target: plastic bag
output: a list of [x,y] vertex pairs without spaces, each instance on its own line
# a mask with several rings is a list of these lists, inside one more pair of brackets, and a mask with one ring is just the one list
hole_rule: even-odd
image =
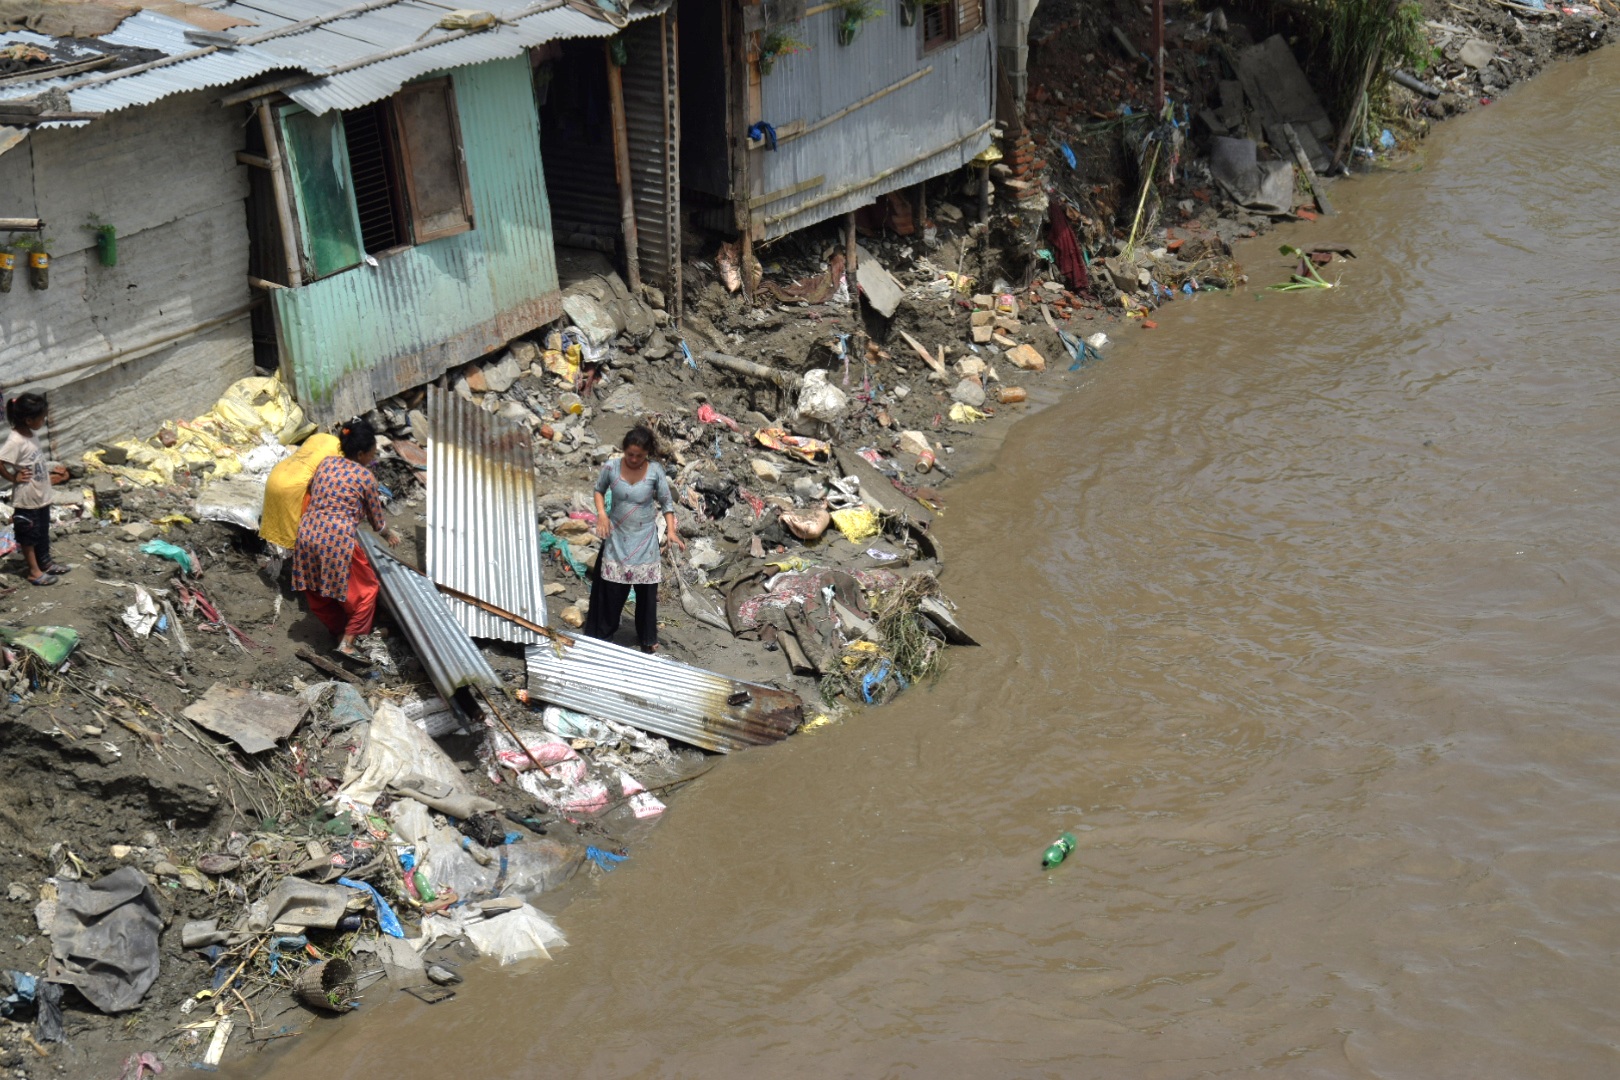
[[174,562],[179,565],[183,573],[190,574],[193,570],[192,562],[186,550],[166,541],[154,539],[144,544],[141,549],[145,553],[159,556]]
[[408,777],[421,778],[442,784],[458,795],[470,795],[471,791],[460,771],[440,747],[410,721],[398,706],[386,702],[378,706],[367,729],[358,768],[349,767],[339,798],[369,808],[390,784]]
[[828,382],[828,372],[824,369],[811,369],[803,375],[798,393],[798,413],[826,423],[836,423],[848,410],[848,395]]

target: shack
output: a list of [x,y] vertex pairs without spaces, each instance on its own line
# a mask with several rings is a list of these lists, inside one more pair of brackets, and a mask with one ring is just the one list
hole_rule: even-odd
[[988,147],[996,121],[997,57],[992,0],[847,0],[809,4],[802,0],[737,0],[705,4],[681,0],[683,179],[690,200],[704,199],[721,214],[709,214],[708,224],[730,224],[751,243],[773,239],[860,208],[883,196],[956,170]]
[[[0,240],[22,255],[9,292],[0,293],[0,387],[52,391],[52,431],[58,456],[149,425],[150,417],[194,415],[255,365],[279,370],[317,420],[338,419],[489,352],[561,315],[534,74],[542,51],[560,42],[638,32],[656,42],[674,34],[658,0],[619,7],[541,0],[467,12],[423,0],[253,0],[206,8],[165,0],[157,11],[42,3],[26,23],[0,28]],[[37,250],[50,258],[49,280],[33,284],[22,262]]]

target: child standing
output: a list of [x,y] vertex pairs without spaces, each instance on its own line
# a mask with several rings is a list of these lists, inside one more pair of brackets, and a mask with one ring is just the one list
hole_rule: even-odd
[[49,586],[72,567],[55,563],[51,558],[49,530],[53,495],[47,460],[35,434],[45,426],[47,406],[44,396],[29,392],[10,398],[6,405],[6,416],[11,432],[0,449],[0,477],[13,483],[13,503],[16,540],[27,561],[29,583],[38,586]]

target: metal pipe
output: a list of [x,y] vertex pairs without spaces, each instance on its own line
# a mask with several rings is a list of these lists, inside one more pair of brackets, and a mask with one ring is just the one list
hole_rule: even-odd
[[267,103],[257,107],[265,148],[265,155],[269,168],[276,211],[283,246],[287,285],[296,288],[302,284],[301,265],[280,146],[279,134]]
[[604,42],[604,61],[607,69],[616,174],[620,197],[622,227],[626,250],[626,261],[628,285],[633,294],[640,291],[639,241],[631,179],[631,169],[621,69],[613,62],[611,42]]
[[1441,94],[1441,90],[1430,85],[1404,71],[1395,70],[1390,73],[1391,80],[1403,87],[1431,99],[1437,99]]

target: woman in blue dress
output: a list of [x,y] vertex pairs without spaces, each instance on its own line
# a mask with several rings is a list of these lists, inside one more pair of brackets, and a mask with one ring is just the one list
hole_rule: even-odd
[[[674,502],[663,466],[652,459],[656,445],[653,432],[643,425],[632,428],[623,439],[621,456],[604,464],[595,485],[596,533],[603,541],[592,588],[585,633],[593,638],[611,640],[618,628],[623,608],[633,587],[636,601],[635,623],[641,651],[654,654],[657,648],[657,596],[661,573],[659,520],[662,516],[667,543],[682,550],[686,545],[678,533]],[[607,506],[605,496],[611,492],[612,506]]]

